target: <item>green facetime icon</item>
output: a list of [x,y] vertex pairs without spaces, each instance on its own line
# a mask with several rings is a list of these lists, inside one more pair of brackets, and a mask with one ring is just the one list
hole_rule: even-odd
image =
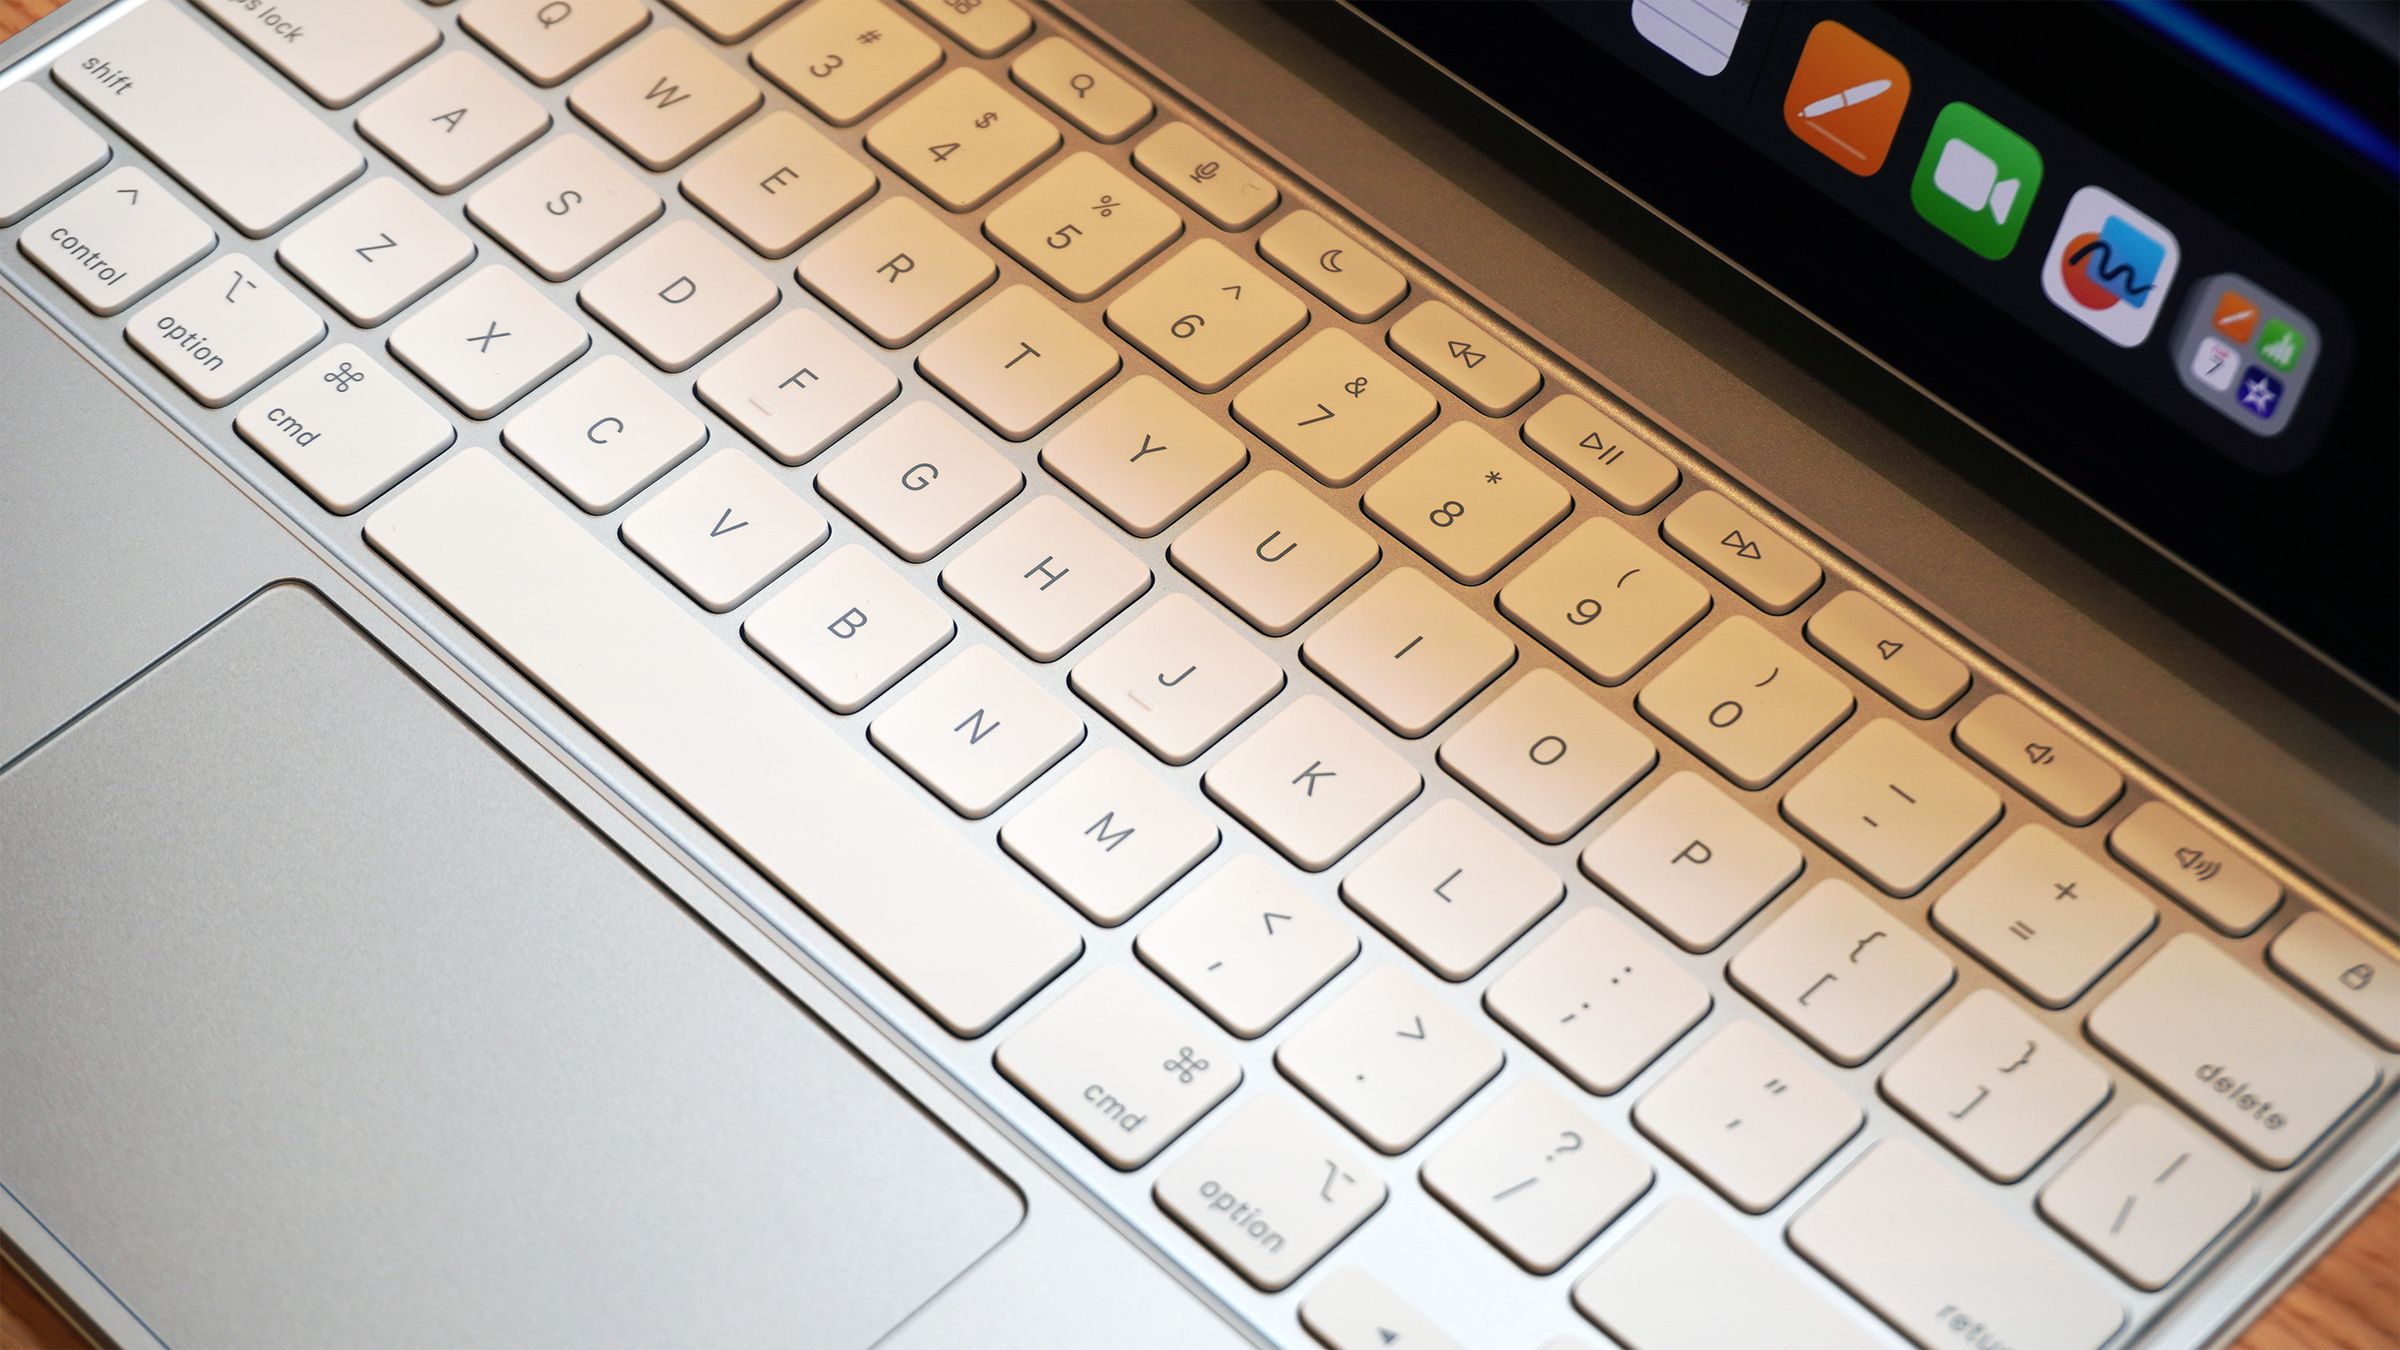
[[2005,258],[2016,244],[2044,174],[2041,155],[2029,142],[1968,103],[1953,102],[1944,107],[1936,121],[1912,183],[1911,199],[1920,216],[1978,255],[1996,261]]

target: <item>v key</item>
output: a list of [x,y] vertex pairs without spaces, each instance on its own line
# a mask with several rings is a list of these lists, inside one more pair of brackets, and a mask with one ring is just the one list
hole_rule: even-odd
[[733,523],[728,526],[727,522],[731,516],[731,508],[726,508],[721,514],[717,523],[709,530],[709,537],[716,538],[742,528],[749,524],[747,520]]

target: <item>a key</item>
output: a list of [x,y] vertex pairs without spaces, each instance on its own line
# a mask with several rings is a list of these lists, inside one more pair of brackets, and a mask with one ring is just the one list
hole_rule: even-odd
[[1300,1306],[1300,1321],[1316,1339],[1333,1350],[1384,1350],[1393,1346],[1434,1350],[1458,1350],[1459,1344],[1382,1283],[1354,1267],[1342,1267],[1320,1279]]
[[1386,965],[1367,971],[1284,1040],[1274,1056],[1279,1070],[1383,1154],[1405,1152],[1499,1072],[1504,1058],[1497,1044],[1472,1022],[1436,996],[1420,977],[1397,965]]
[[1382,1206],[1388,1191],[1367,1158],[1284,1092],[1258,1093],[1203,1136],[1163,1173],[1152,1190],[1159,1206],[1256,1287],[1272,1292],[1287,1287]]
[[1988,989],[1973,991],[1885,1070],[1878,1081],[1885,1097],[1995,1181],[2010,1184],[2022,1178],[2105,1101],[2112,1090],[2109,1077],[2090,1060],[1999,993]]
[[979,57],[997,56],[1023,39],[1032,29],[1032,18],[1013,0],[906,0],[909,7]]
[[1062,37],[1052,36],[1034,44],[1011,63],[1012,79],[1094,140],[1110,144],[1121,141],[1151,119],[1156,107],[1146,95],[1086,51]]
[[1667,778],[1600,834],[1585,848],[1580,861],[1586,874],[1684,948],[1696,952],[1713,950],[1800,875],[1804,862],[1798,847],[1700,774],[1686,770]]
[[588,514],[605,514],[615,510],[702,446],[709,434],[700,420],[630,363],[613,354],[599,357],[529,404],[503,427],[502,442]]
[[960,213],[978,208],[1058,148],[1063,138],[1057,128],[977,68],[961,67],[944,74],[889,112],[869,130],[864,141],[869,151],[949,210]]
[[720,43],[735,43],[752,35],[774,18],[792,8],[799,0],[666,0],[667,4]]
[[1257,245],[1260,255],[1347,318],[1368,324],[1382,317],[1408,293],[1408,281],[1396,268],[1312,211],[1292,210],[1261,234]]
[[1221,228],[1234,231],[1247,230],[1274,209],[1281,197],[1274,184],[1188,124],[1175,121],[1159,128],[1136,146],[1132,157],[1136,167]]
[[1209,818],[1124,751],[1104,746],[1061,777],[1000,829],[1000,845],[1094,922],[1112,927],[1125,921],[1215,850],[1221,835]]
[[1649,771],[1659,757],[1650,740],[1553,670],[1532,670],[1475,715],[1440,745],[1439,758],[1444,767],[1530,834],[1546,843],[1562,843]]
[[225,252],[133,313],[125,329],[129,342],[197,401],[210,408],[224,407],[317,342],[326,333],[325,323],[262,265],[240,253]]
[[328,510],[343,516],[354,512],[429,461],[455,441],[455,430],[447,419],[357,346],[341,342],[298,364],[244,407],[235,420],[236,431]]
[[1112,1166],[1127,1171],[1142,1167],[1233,1091],[1244,1078],[1230,1043],[1164,998],[1144,979],[1122,968],[1102,968],[1066,990],[1002,1042],[993,1060],[999,1071]]
[[2020,826],[1938,898],[1930,910],[1934,925],[1982,958],[2043,1006],[2061,1008],[2080,996],[2156,925],[2156,909],[2122,880],[2044,825]]
[[1016,467],[940,406],[928,400],[915,400],[851,444],[817,473],[817,489],[904,559],[920,563],[938,554],[1020,491],[1025,477]]
[[1169,594],[1139,614],[1079,661],[1069,675],[1073,689],[1166,763],[1185,764],[1196,758],[1280,691],[1286,679],[1279,664],[1189,596]]
[[18,249],[92,312],[106,317],[123,311],[215,246],[217,234],[197,215],[172,198],[161,184],[140,168],[127,164],[109,172],[33,221],[18,238]]
[[1033,499],[960,552],[941,570],[942,587],[1028,656],[1043,663],[1056,660],[1149,589],[1153,576],[1147,566],[1059,496],[1047,493]]
[[920,373],[1005,438],[1022,442],[1105,383],[1122,365],[1116,350],[1031,287],[1020,283],[998,293],[926,346],[916,363]]
[[1677,1064],[1634,1104],[1632,1118],[1637,1127],[1747,1213],[1762,1213],[1778,1204],[1860,1129],[1865,1118],[1853,1099],[1785,1041],[1754,1022],[1739,1019],[1725,1025]]
[[2325,913],[2311,912],[2296,917],[2268,947],[2269,962],[2282,974],[2386,1050],[2400,1050],[2400,995],[2388,973],[2397,963],[2391,952]]
[[715,452],[629,514],[621,530],[625,542],[711,612],[723,613],[741,604],[825,540],[830,528],[822,516],[742,451],[730,448]]
[[1851,590],[1833,598],[1808,619],[1807,638],[1817,648],[1913,716],[1922,719],[1938,716],[1966,692],[1972,679],[1966,666],[1916,627],[1864,593]]
[[2083,825],[2095,819],[2123,794],[2122,774],[2051,721],[2006,694],[1994,694],[1975,707],[1954,729],[1955,742],[1977,761],[2069,825]]
[[1208,794],[1303,870],[1320,871],[1333,865],[1416,796],[1423,782],[1408,762],[1323,697],[1305,694],[1282,709],[1214,764],[1202,778]]
[[1844,685],[1746,615],[1727,618],[1653,678],[1637,697],[1637,707],[1647,717],[1737,784],[1755,791],[1776,779],[1853,711],[1856,701]]
[[1391,346],[1408,360],[1487,416],[1507,416],[1527,401],[1541,388],[1542,376],[1534,366],[1483,327],[1466,319],[1444,301],[1427,299],[1395,323],[1387,336]]
[[1650,1165],[1556,1091],[1538,1080],[1526,1079],[1501,1095],[1449,1139],[1420,1169],[1425,1187],[1529,1272],[1547,1274],[1558,1269],[1646,1191],[1654,1178]]
[[1049,169],[987,217],[983,230],[992,241],[1072,300],[1090,300],[1117,283],[1181,235],[1184,222],[1171,208],[1112,166],[1089,152],[1076,152]]
[[1702,1020],[1714,1003],[1707,989],[1627,926],[1597,907],[1576,911],[1491,984],[1484,999],[1486,1010],[1586,1090],[1603,1096],[1622,1089]]
[[1322,330],[1280,358],[1234,398],[1231,409],[1236,419],[1321,481],[1335,487],[1352,483],[1432,421],[1440,404],[1428,390],[1342,328]]
[[1556,875],[1513,840],[1454,798],[1436,803],[1374,851],[1345,878],[1340,889],[1345,900],[1446,980],[1467,980],[1560,902],[1565,890]]
[[811,310],[796,310],[779,317],[738,344],[701,374],[695,386],[697,395],[777,459],[789,465],[803,464],[897,398],[901,387],[896,376],[823,317]]
[[392,331],[387,349],[473,419],[490,419],[579,356],[591,344],[587,331],[513,271],[494,264],[482,268],[426,304]]
[[1158,534],[1247,465],[1248,453],[1240,441],[1155,377],[1136,374],[1050,436],[1040,454],[1042,465],[1130,533],[1145,538]]
[[2282,885],[2243,852],[2187,814],[2162,801],[2150,801],[2134,809],[2110,831],[2107,843],[2111,853],[2135,872],[2228,935],[2243,936],[2256,929],[2282,904]]
[[576,83],[567,102],[575,112],[648,169],[671,169],[756,109],[764,99],[757,87],[680,29],[660,27],[621,50]]
[[649,236],[592,276],[578,292],[581,305],[662,371],[678,372],[689,368],[775,306],[780,296],[776,286],[704,226],[689,220],[678,220]]
[[751,62],[758,70],[829,123],[844,127],[854,125],[940,64],[944,55],[939,43],[878,0],[819,0],[762,38],[752,49]]
[[286,225],[364,171],[365,159],[354,147],[287,92],[201,27],[184,5],[152,3],[135,7],[98,27],[50,65],[52,79],[248,236],[261,239]]
[[1786,1230],[1789,1242],[1798,1252],[1921,1346],[1956,1344],[1970,1336],[1983,1343],[2096,1350],[2117,1333],[2125,1317],[2113,1293],[2079,1265],[1972,1184],[1960,1179],[1914,1140],[1896,1136],[1880,1141],[1814,1199]]
[[1170,545],[1169,556],[1175,565],[1262,632],[1275,636],[1288,634],[1370,570],[1381,557],[1381,550],[1364,531],[1284,473],[1269,470],[1247,481],[1190,526]]
[[1821,880],[1735,954],[1727,969],[1734,983],[1835,1062],[1852,1067],[1867,1060],[1946,990],[1955,978],[1955,966],[1940,951],[1846,881]]
[[1677,1195],[1659,1207],[1573,1287],[1577,1309],[1621,1343],[1636,1350],[1708,1350],[1753,1340],[1762,1328],[1771,1328],[1775,1344],[1788,1350],[1850,1350],[1865,1341],[1865,1334],[1828,1290],[1795,1271],[1787,1259],[1764,1252],[1703,1199]]
[[956,626],[947,612],[895,573],[866,546],[853,544],[836,550],[756,608],[743,625],[743,637],[826,706],[842,714],[858,712],[951,640]]
[[1496,600],[1501,611],[1597,683],[1611,686],[1623,683],[1705,615],[1712,603],[1707,589],[1691,575],[1611,520],[1593,519],[1579,524],[1500,589]]
[[472,262],[478,249],[469,237],[432,208],[419,193],[388,175],[364,183],[286,236],[276,252],[279,262],[360,327],[377,327]]
[[1446,428],[1383,475],[1363,496],[1365,512],[1457,581],[1473,586],[1489,579],[1567,515],[1572,501],[1565,490],[1519,455],[1473,424],[1460,422]]
[[571,133],[555,136],[478,188],[466,201],[466,215],[546,279],[559,282],[573,276],[663,214],[663,203],[651,189],[585,138]]
[[1528,444],[1620,510],[1637,515],[1647,512],[1672,493],[1681,481],[1680,469],[1616,418],[1576,395],[1562,393],[1548,402],[1527,421],[1521,435]]
[[471,51],[460,48],[438,58],[362,109],[355,124],[360,132],[435,193],[452,194],[540,136],[551,125],[551,115],[488,62]]
[[1119,296],[1104,312],[1108,325],[1192,388],[1204,393],[1220,390],[1296,333],[1309,320],[1306,305],[1217,240],[1203,238],[1189,244]]
[[1412,567],[1390,571],[1332,616],[1301,647],[1304,661],[1392,731],[1406,738],[1422,737],[1492,681],[1516,659],[1516,646],[1491,624]]
[[793,112],[777,108],[747,126],[693,163],[680,180],[683,194],[763,256],[781,259],[874,194],[879,181],[873,172]]
[[1792,541],[1718,493],[1703,490],[1690,496],[1664,519],[1659,530],[1667,542],[1770,615],[1791,612],[1823,583],[1822,568]]
[[2139,1102],[2130,1107],[2044,1187],[2037,1200],[2041,1215],[2138,1288],[2155,1291],[2169,1283],[2253,1205],[2257,1191],[2246,1168],[2157,1106]]
[[869,740],[958,813],[973,820],[987,816],[1075,748],[1085,735],[1083,721],[986,645],[970,645],[884,708],[869,725]]
[[552,87],[574,75],[650,23],[650,12],[640,0],[575,0],[563,12],[548,0],[468,0],[459,10],[459,24],[539,87]]
[[28,80],[0,89],[0,124],[10,127],[9,153],[0,158],[0,226],[13,225],[103,165],[112,153],[106,142],[64,109],[50,93]]
[[244,44],[327,107],[345,107],[433,49],[441,39],[437,29],[402,0],[282,0],[262,12],[241,0],[205,0],[199,5]]
[[894,196],[844,225],[801,260],[796,273],[800,281],[880,344],[895,348],[913,341],[989,286],[999,274],[995,261],[912,199]]
[[1905,726],[1887,717],[1868,723],[1792,786],[1782,802],[1785,817],[1884,890],[1899,897],[1917,893],[1997,822],[2004,809],[1996,792]]
[[1342,917],[1298,891],[1279,867],[1253,854],[1235,857],[1202,880],[1145,927],[1134,943],[1139,956],[1236,1036],[1252,1040],[1270,1029],[1356,957],[1360,944]]

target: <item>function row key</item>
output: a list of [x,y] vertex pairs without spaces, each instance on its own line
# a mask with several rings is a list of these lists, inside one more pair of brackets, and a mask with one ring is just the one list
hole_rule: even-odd
[[1011,64],[1011,78],[1093,139],[1112,144],[1123,140],[1153,117],[1156,105],[1131,83],[1064,38],[1051,35],[1030,47]]

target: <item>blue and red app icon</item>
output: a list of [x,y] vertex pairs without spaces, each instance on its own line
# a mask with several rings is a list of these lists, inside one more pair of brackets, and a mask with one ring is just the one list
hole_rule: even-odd
[[2043,266],[2043,288],[2053,305],[2117,345],[2130,348],[2142,344],[2156,325],[2180,261],[2180,245],[2171,231],[2106,190],[2089,185],[2076,192],[2068,204]]

